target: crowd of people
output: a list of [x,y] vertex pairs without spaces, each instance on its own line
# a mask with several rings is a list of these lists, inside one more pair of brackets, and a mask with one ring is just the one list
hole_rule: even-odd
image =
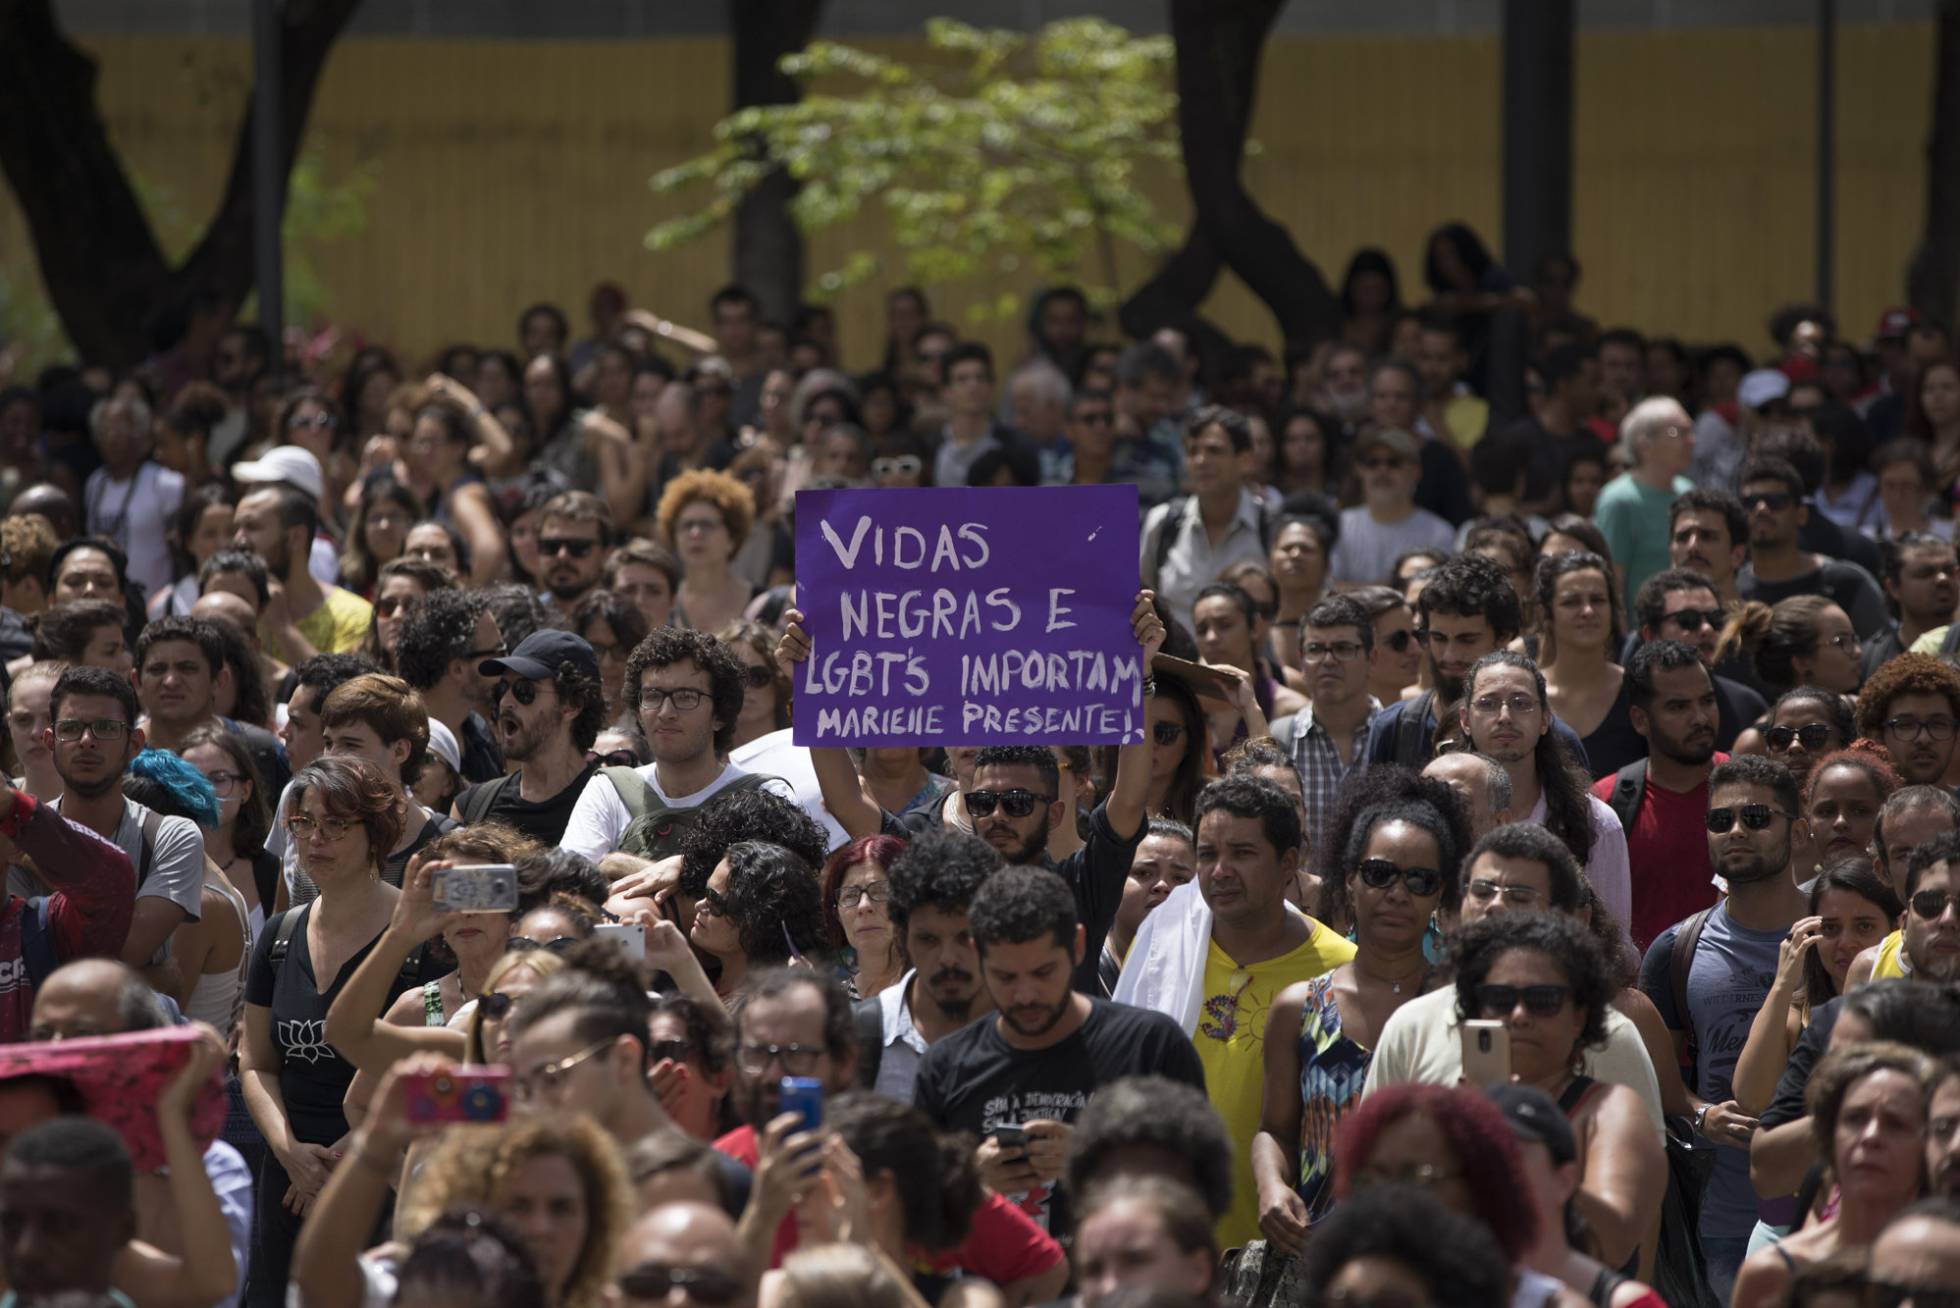
[[[1343,281],[1340,336],[1281,356],[1173,327],[1118,345],[1074,288],[1041,293],[1011,362],[933,317],[920,289],[889,294],[886,339],[848,352],[821,306],[778,324],[739,286],[680,324],[597,287],[582,339],[554,304],[525,309],[510,347],[453,345],[420,368],[377,346],[328,362],[199,301],[159,320],[156,355],[124,376],[84,363],[0,392],[0,658],[4,658],[0,1033],[0,1274],[19,1301],[153,1308],[518,1308],[1345,1304],[1379,1308],[1702,1308],[1949,1303],[1960,1290],[1960,567],[1960,370],[1947,325],[1892,309],[1864,341],[1813,305],[1778,310],[1761,349],[1602,330],[1578,308],[1579,264],[1557,257],[1515,280],[1459,225],[1431,238],[1416,305],[1381,251],[1357,253]],[[1107,485],[1137,487],[1139,588],[1114,596],[1148,671],[1132,741],[799,748],[792,700],[811,645],[793,583],[800,489]],[[178,1063],[114,1113],[48,1067],[55,1040],[125,1061],[169,1035]],[[515,901],[452,903],[458,869],[490,866]],[[1523,387],[1497,376],[1516,333],[1531,342]],[[223,1127],[197,1106],[224,1085]]]

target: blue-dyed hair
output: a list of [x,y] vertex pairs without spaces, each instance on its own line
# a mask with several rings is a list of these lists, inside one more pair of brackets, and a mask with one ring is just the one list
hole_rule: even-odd
[[219,801],[211,784],[197,768],[170,752],[154,748],[141,751],[129,764],[124,780],[124,795],[167,816],[187,817],[203,828],[216,828],[221,821]]

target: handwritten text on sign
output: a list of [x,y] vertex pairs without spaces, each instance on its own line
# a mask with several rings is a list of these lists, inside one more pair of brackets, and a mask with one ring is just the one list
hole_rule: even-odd
[[1141,737],[1141,651],[1129,624],[1138,584],[1136,491],[1133,486],[803,491],[796,496],[797,598],[813,648],[795,687],[795,742],[805,746],[1033,743],[1121,743]]

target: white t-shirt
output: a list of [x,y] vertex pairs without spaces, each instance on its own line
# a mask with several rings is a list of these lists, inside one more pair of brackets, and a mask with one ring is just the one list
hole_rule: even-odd
[[[613,783],[602,771],[591,778],[576,801],[560,846],[595,862],[620,848],[620,841],[632,818]],[[664,805],[674,808],[696,808],[730,785],[751,773],[731,763],[711,783],[691,794],[670,797],[662,790],[656,777],[657,763],[634,769]],[[774,780],[764,783],[766,789],[794,803],[796,797],[787,784]]]
[[105,469],[98,468],[87,480],[84,494],[88,533],[110,539],[126,552],[128,576],[137,583],[146,596],[175,582],[175,569],[165,537],[166,526],[181,505],[185,489],[183,475],[146,460],[129,480],[111,482]]

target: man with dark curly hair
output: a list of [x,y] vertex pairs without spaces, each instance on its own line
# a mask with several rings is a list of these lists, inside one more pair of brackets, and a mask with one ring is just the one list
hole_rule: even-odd
[[[619,850],[645,861],[675,853],[694,810],[730,786],[767,787],[791,799],[787,784],[726,762],[745,693],[745,671],[728,646],[703,632],[687,628],[662,628],[651,633],[632,653],[627,662],[624,693],[652,750],[654,763],[637,769],[605,767],[584,786],[564,832],[564,846],[596,862]],[[635,840],[624,842],[629,827],[635,827]]]
[[1906,785],[1939,785],[1955,757],[1956,724],[1960,722],[1960,673],[1942,660],[1928,654],[1906,653],[1886,663],[1865,682],[1856,704],[1858,734],[1885,745]]
[[550,849],[560,844],[574,806],[598,767],[585,759],[605,715],[596,654],[588,643],[571,632],[549,629],[535,632],[507,656],[485,660],[479,666],[480,674],[494,679],[492,701],[498,739],[506,759],[518,765],[514,772],[464,790],[456,799],[452,815],[468,824],[491,820],[506,822]]
[[480,594],[458,589],[436,590],[410,603],[401,624],[395,652],[396,671],[421,697],[429,717],[445,725],[461,746],[463,780],[472,783],[492,781],[504,775],[504,758],[482,714],[494,710],[494,676],[484,673],[483,660],[499,658],[508,651],[494,617]]

